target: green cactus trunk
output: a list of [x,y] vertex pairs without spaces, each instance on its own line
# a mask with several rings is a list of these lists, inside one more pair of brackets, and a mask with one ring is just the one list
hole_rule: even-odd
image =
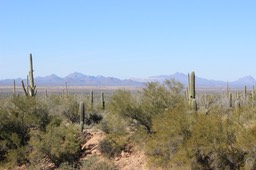
[[227,81],[226,94],[228,98],[229,96],[230,93],[229,92],[229,82]]
[[33,69],[33,65],[32,54],[30,54],[30,66],[29,79],[29,83],[30,83],[28,88],[29,90],[29,96],[34,97],[36,94],[37,93],[35,84],[34,83],[34,78],[33,74],[34,70]]
[[102,110],[105,110],[105,97],[103,92],[101,92],[101,100],[102,106]]
[[196,99],[191,99],[190,106],[192,110],[196,112],[197,110],[197,104]]
[[45,97],[48,98],[48,92],[46,88],[45,93]]
[[229,107],[232,107],[232,93],[229,93]]
[[189,80],[188,84],[190,85],[188,85],[189,91],[189,100],[190,108],[195,111],[197,111],[196,95],[195,86],[195,72],[193,72],[195,71],[191,72],[191,74],[188,74],[188,82]]
[[195,90],[195,72],[192,72],[190,76],[190,80],[189,84],[190,82],[189,86],[190,90],[190,95],[189,93],[190,98],[196,99],[195,98],[196,95]]
[[80,128],[81,132],[83,132],[85,119],[85,114],[84,103],[82,102],[80,102],[79,107],[80,122]]
[[91,112],[93,115],[94,103],[94,95],[93,90],[91,90],[90,95],[91,108]]
[[25,96],[28,96],[27,89],[26,91],[25,85],[23,81],[23,79],[21,82],[23,90],[25,94]]
[[188,72],[188,82],[187,89],[188,101],[190,101],[190,74]]
[[33,65],[32,54],[30,54],[30,67],[29,76],[27,76],[27,88],[25,88],[25,85],[23,81],[20,83],[22,83],[22,87],[25,94],[27,96],[33,97],[36,96],[37,92],[36,87],[34,83],[33,69]]
[[65,83],[66,93],[67,98],[69,95],[68,90],[68,86],[66,81]]
[[13,86],[13,96],[16,96],[16,83],[14,79]]

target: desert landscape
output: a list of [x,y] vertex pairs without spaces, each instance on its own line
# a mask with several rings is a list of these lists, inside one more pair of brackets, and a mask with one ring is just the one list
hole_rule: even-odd
[[24,1],[0,1],[0,158],[0,170],[256,170],[256,98],[255,94],[256,76],[255,66],[256,60],[256,21],[256,1],[218,0],[211,1],[195,0],[172,1],[168,0],[155,1],[149,0],[96,0],[92,1],[84,0],[67,1],[63,0],[49,0],[39,1],[28,0]]

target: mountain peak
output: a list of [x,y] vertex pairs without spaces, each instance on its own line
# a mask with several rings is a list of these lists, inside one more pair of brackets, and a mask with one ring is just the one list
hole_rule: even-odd
[[78,72],[74,72],[66,76],[66,78],[73,79],[80,79],[86,77],[84,74]]
[[246,76],[245,76],[238,79],[240,81],[255,81],[255,79],[250,75]]

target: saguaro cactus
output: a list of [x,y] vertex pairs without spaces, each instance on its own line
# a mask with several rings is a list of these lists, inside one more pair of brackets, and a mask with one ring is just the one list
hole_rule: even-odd
[[226,94],[228,98],[229,96],[230,93],[229,92],[229,82],[227,81]]
[[93,90],[90,91],[90,95],[91,109],[92,114],[93,113],[93,109],[94,101],[94,95]]
[[195,72],[193,71],[190,75],[190,80],[189,84],[190,82],[189,86],[190,92],[189,94],[190,98],[196,99],[195,98],[195,94],[196,96],[195,89]]
[[65,83],[66,93],[67,98],[69,95],[68,90],[68,86],[66,81]]
[[101,92],[101,100],[102,106],[102,110],[105,110],[105,97],[103,92]]
[[48,98],[48,92],[46,88],[45,93],[45,97]]
[[34,96],[36,95],[37,91],[36,92],[36,87],[34,83],[34,78],[33,74],[34,70],[33,69],[33,65],[32,54],[30,54],[30,65],[29,80],[30,84],[28,88],[29,90],[29,95],[33,97]]
[[23,80],[22,83],[23,90],[26,96],[29,96],[34,97],[37,93],[36,87],[34,83],[33,69],[33,65],[32,54],[30,54],[30,64],[29,79],[29,84],[28,81],[28,77],[27,80],[27,88],[26,90]]
[[196,99],[191,99],[190,106],[193,111],[197,111],[197,104]]
[[187,91],[188,99],[190,102],[190,74],[188,72],[188,84]]
[[21,81],[23,90],[26,96],[28,96],[28,94],[24,84],[23,80]]
[[232,93],[229,93],[229,107],[232,107]]
[[84,103],[82,102],[80,102],[79,107],[80,122],[80,128],[81,132],[83,132],[85,120],[85,114]]
[[13,95],[16,96],[16,83],[14,79],[13,86]]
[[247,94],[247,86],[245,84],[244,89],[244,99],[246,102]]
[[188,74],[188,81],[189,81],[188,85],[189,89],[189,103],[192,110],[196,111],[197,109],[197,105],[196,101],[195,97],[196,98],[195,83],[195,72],[194,71],[190,73],[192,74]]

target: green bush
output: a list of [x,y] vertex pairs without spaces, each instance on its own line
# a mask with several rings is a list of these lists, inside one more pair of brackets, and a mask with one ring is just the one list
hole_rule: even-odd
[[156,117],[153,122],[153,128],[155,132],[147,142],[147,152],[150,161],[154,166],[163,168],[178,167],[191,167],[191,169],[240,169],[245,167],[247,157],[249,150],[246,146],[254,146],[255,141],[248,139],[248,135],[252,132],[248,131],[246,139],[243,135],[244,140],[248,140],[247,143],[250,141],[251,143],[246,145],[239,136],[244,133],[243,126],[237,122],[237,118],[232,116],[228,117],[223,114],[213,112],[209,115],[199,113],[191,115],[187,108],[181,104],[180,107],[177,107],[163,114]]
[[185,104],[180,103],[180,106],[176,105],[176,107],[163,113],[156,116],[153,121],[153,130],[154,132],[146,142],[146,152],[149,158],[149,161],[152,166],[160,167],[165,169],[174,165],[178,166],[178,165],[186,163],[186,152],[185,147],[187,142],[191,136],[191,125],[193,121],[193,116],[187,113]]
[[169,80],[171,81],[167,81],[163,84],[152,82],[148,83],[140,94],[136,96],[132,95],[132,93],[128,91],[122,90],[117,91],[112,97],[109,103],[109,114],[118,115],[123,118],[130,122],[130,125],[134,125],[140,127],[144,127],[147,133],[152,133],[152,120],[155,116],[164,112],[165,110],[173,108],[176,104],[182,100],[181,94],[182,86],[181,84],[173,80]]
[[99,147],[102,153],[108,156],[108,157],[112,157],[116,156],[120,154],[122,150],[124,150],[127,144],[124,135],[123,137],[115,135],[109,135],[99,143]]
[[98,158],[93,156],[88,159],[83,161],[81,166],[80,169],[83,170],[117,170],[117,168],[113,165],[114,164],[107,161],[102,161],[98,160]]
[[85,123],[88,125],[96,124],[100,123],[100,122],[103,118],[103,116],[101,114],[97,113],[91,113],[93,114],[89,114],[89,118],[85,120],[87,121]]
[[36,98],[14,97],[3,106],[0,111],[0,158],[0,162],[9,164],[9,166],[20,165],[28,162],[28,154],[30,150],[28,143],[31,137],[29,133],[31,129],[35,129],[39,131],[45,131],[47,125],[50,119],[47,108],[45,106],[38,103]]
[[30,144],[32,147],[32,151],[30,155],[30,159],[32,163],[36,165],[40,163],[41,159],[46,157],[53,163],[58,167],[61,164],[65,162],[70,163],[68,164],[73,164],[77,163],[81,154],[80,142],[78,139],[79,134],[78,133],[79,131],[71,125],[66,126],[58,123],[60,122],[56,119],[54,122],[49,124],[45,133],[34,134],[32,138],[31,139]]
[[69,98],[65,98],[63,105],[64,109],[62,113],[67,119],[73,123],[79,123],[80,121],[80,116],[78,112],[79,104],[73,97],[67,97]]
[[208,116],[202,115],[198,116],[198,117],[192,131],[192,135],[190,140],[188,143],[188,148],[190,155],[192,159],[192,166],[198,168],[203,169],[207,168],[216,169],[218,168],[223,169],[239,169],[243,167],[245,162],[245,157],[246,153],[237,145],[237,134],[239,131],[237,126],[231,119],[227,118],[226,119],[222,116],[213,114]]

